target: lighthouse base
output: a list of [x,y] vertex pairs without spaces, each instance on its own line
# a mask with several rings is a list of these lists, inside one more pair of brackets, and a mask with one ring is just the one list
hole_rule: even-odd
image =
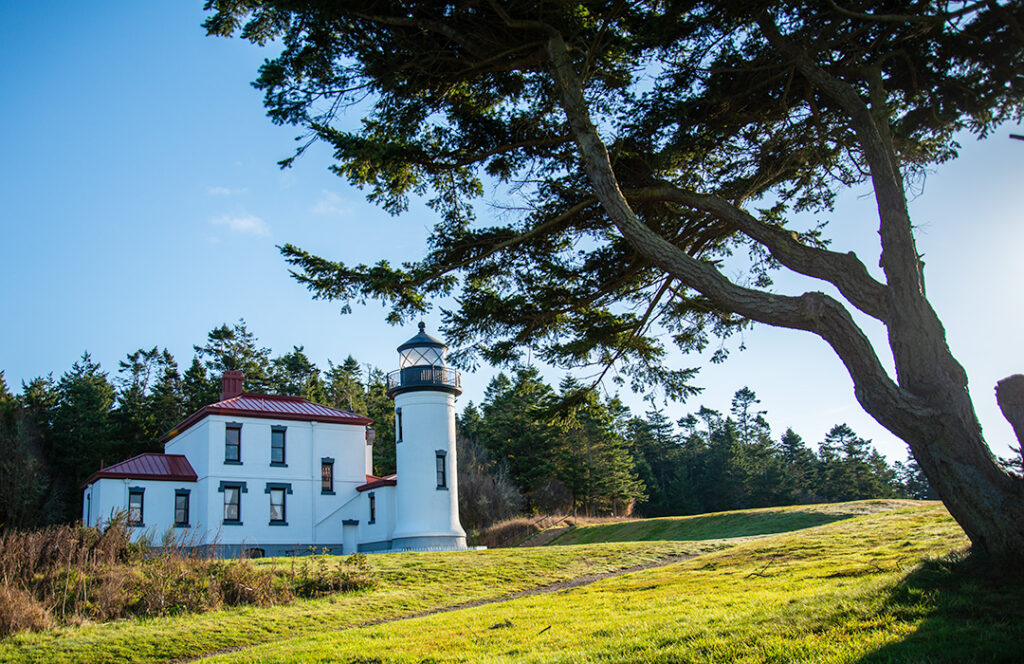
[[403,537],[393,539],[391,543],[391,550],[395,552],[408,551],[455,551],[468,549],[465,535],[436,535],[434,536],[425,536]]

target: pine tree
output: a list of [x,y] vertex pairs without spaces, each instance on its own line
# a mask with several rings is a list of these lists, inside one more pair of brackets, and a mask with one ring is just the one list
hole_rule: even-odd
[[240,319],[232,328],[225,324],[210,331],[205,346],[194,346],[197,357],[204,361],[205,367],[215,378],[219,378],[225,370],[238,370],[244,372],[244,384],[249,392],[268,392],[274,387],[271,378],[270,348],[258,346],[256,337],[248,330],[244,319]]
[[98,468],[102,459],[109,459],[116,450],[113,441],[115,432],[111,412],[116,392],[99,365],[93,361],[88,353],[84,353],[81,359],[73,364],[72,368],[62,376],[57,385],[57,402],[53,417],[51,435],[47,454],[53,475],[56,507],[54,517],[59,521],[71,521],[79,518],[81,508],[79,487],[86,477]]

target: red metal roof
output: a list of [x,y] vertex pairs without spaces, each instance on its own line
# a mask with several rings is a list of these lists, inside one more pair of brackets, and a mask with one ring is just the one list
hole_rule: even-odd
[[367,474],[366,477],[366,483],[357,487],[356,490],[361,492],[376,488],[387,486],[396,486],[397,482],[397,475],[393,474],[385,477],[379,477]]
[[176,454],[144,453],[137,456],[102,469],[92,474],[82,486],[84,487],[98,479],[106,478],[117,479],[138,479],[193,482],[197,480],[197,475],[187,459],[184,455]]
[[232,416],[320,422],[359,425],[370,425],[374,420],[350,412],[310,402],[300,397],[251,393],[242,394],[204,407],[191,415],[162,437],[160,441],[165,442],[185,431],[204,417],[211,414]]

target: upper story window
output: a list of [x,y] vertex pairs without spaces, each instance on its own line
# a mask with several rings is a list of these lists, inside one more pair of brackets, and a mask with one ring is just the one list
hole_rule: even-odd
[[403,438],[402,409],[400,408],[396,408],[396,442],[402,442]]
[[436,476],[438,489],[447,488],[446,475],[446,458],[447,452],[444,450],[437,450],[435,454]]
[[325,494],[334,494],[334,460],[330,458],[322,458],[321,475],[321,492]]
[[375,523],[376,505],[375,495],[372,491],[368,493],[369,505],[369,516],[368,523]]
[[241,464],[240,450],[241,424],[233,423],[226,424],[225,435],[225,463],[234,464]]
[[177,527],[185,527],[189,526],[189,509],[190,491],[186,489],[180,489],[175,491],[174,514],[174,525]]
[[133,526],[143,526],[143,512],[144,488],[133,487],[129,489],[128,516],[127,514],[128,525]]
[[282,426],[273,426],[271,432],[271,465],[286,466],[285,448],[286,440],[286,427]]

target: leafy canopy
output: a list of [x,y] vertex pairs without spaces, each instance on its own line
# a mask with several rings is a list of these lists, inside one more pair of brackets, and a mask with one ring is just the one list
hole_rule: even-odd
[[[425,311],[434,296],[456,295],[459,308],[444,312],[447,337],[466,351],[461,360],[513,361],[525,345],[556,366],[618,365],[636,386],[660,383],[673,398],[687,395],[692,372],[664,368],[664,332],[683,350],[705,350],[714,334],[725,335],[748,323],[747,317],[695,291],[627,242],[599,199],[567,115],[550,46],[557,35],[576,74],[589,117],[606,147],[617,186],[642,224],[694,259],[714,265],[738,250],[751,256],[749,286],[768,290],[771,270],[780,264],[835,283],[857,306],[876,316],[870,289],[850,296],[840,271],[864,271],[856,257],[830,252],[820,231],[787,227],[787,214],[801,210],[828,211],[839,188],[867,179],[871,167],[866,145],[830,80],[854,90],[881,127],[881,138],[906,179],[956,155],[955,133],[965,129],[983,135],[1001,121],[1021,117],[1024,80],[1021,2],[826,2],[803,3],[679,1],[629,2],[456,2],[209,0],[208,33],[240,36],[260,44],[279,39],[281,53],[261,66],[257,82],[272,120],[304,129],[299,155],[314,140],[333,147],[335,172],[368,191],[369,199],[396,215],[406,209],[409,195],[425,196],[440,216],[424,259],[401,264],[346,265],[286,244],[282,249],[296,276],[317,296],[349,302],[381,299],[391,303],[393,323]],[[485,191],[504,209],[480,216]],[[826,258],[836,263],[827,269],[806,262]],[[345,117],[349,109],[363,116],[358,124]]]

